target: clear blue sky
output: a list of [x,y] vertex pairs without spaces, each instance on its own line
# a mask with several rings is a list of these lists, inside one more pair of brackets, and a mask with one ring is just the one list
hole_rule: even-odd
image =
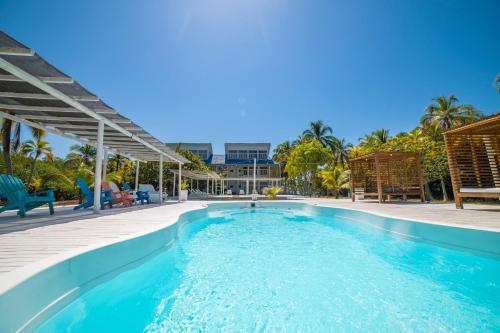
[[[378,128],[389,128],[392,134],[413,128],[433,96],[454,93],[463,103],[471,103],[487,114],[500,111],[500,96],[493,87],[494,76],[500,72],[500,0],[465,1],[453,0],[417,1],[389,0],[354,1],[192,0],[104,1],[0,0],[0,28],[26,44],[123,114],[131,118],[160,139],[166,141],[213,142],[216,152],[222,152],[224,141],[268,141],[274,145],[287,139],[293,139],[307,127],[310,121],[321,119],[334,128],[335,135],[354,143],[364,134]],[[71,143],[62,139],[50,137],[58,155],[64,155]]]

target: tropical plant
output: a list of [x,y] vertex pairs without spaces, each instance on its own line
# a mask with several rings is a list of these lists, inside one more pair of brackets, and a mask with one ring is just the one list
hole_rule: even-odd
[[181,182],[181,190],[188,190],[189,186],[189,184],[187,180],[183,179]]
[[303,137],[316,140],[320,142],[325,148],[330,145],[335,138],[331,135],[333,131],[331,127],[326,125],[320,120],[317,121],[310,123],[310,127],[302,133]]
[[347,166],[349,159],[349,152],[353,147],[351,143],[347,143],[344,139],[339,139],[335,137],[329,145],[329,147],[334,157],[334,162],[339,165],[343,167]]
[[67,155],[66,159],[67,163],[72,164],[76,164],[78,165],[83,164],[88,167],[92,167],[96,156],[96,148],[90,145],[86,144],[87,145],[74,145],[70,147],[71,152]]
[[28,188],[31,184],[31,183],[35,170],[37,161],[40,157],[45,156],[49,159],[53,159],[52,149],[49,145],[48,141],[41,140],[45,133],[40,133],[36,141],[32,140],[27,140],[29,141],[24,142],[21,148],[21,152],[26,155],[33,158],[32,164],[28,178],[27,184]]
[[482,113],[477,110],[471,105],[466,104],[458,105],[458,99],[454,95],[448,96],[450,97],[441,96],[433,98],[434,103],[426,107],[424,116],[422,116],[421,121],[422,126],[425,128],[433,127],[442,131],[445,131],[453,127],[466,124],[476,120],[482,117]]
[[349,188],[349,171],[344,170],[340,167],[336,167],[328,170],[322,170],[319,174],[322,181],[322,186],[328,191],[332,191],[337,199],[339,198],[339,193],[342,188]]
[[312,141],[300,144],[292,150],[287,164],[284,170],[292,177],[302,178],[300,182],[303,184],[303,193],[312,193],[316,176],[321,167],[323,167],[331,160],[332,156],[328,148],[325,148],[319,141],[314,139]]
[[280,187],[272,187],[270,188],[266,188],[264,192],[264,193],[268,199],[273,200],[277,199],[277,195],[283,191],[284,190]]

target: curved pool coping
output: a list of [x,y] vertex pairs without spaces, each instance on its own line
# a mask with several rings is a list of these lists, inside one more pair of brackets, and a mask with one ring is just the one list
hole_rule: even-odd
[[[250,208],[251,201],[219,202],[195,205],[184,211],[166,218],[165,223],[112,241],[103,242],[55,255],[7,274],[9,279],[0,279],[0,332],[31,331],[46,319],[87,290],[107,279],[142,262],[175,242],[184,225],[190,221],[205,217],[212,211],[234,208]],[[425,241],[441,246],[450,247],[500,258],[500,232],[474,229],[389,216],[364,210],[326,206],[304,202],[276,201],[258,201],[256,207],[283,209],[299,208],[309,213],[340,218],[346,220],[365,224],[377,229],[417,241]]]

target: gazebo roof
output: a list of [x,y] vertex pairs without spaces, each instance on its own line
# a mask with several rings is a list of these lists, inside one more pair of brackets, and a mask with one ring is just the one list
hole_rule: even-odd
[[414,152],[375,152],[373,153],[367,154],[365,155],[350,159],[351,163],[352,161],[363,160],[368,160],[377,158],[390,159],[397,159],[414,157],[418,156],[418,153]]
[[444,133],[446,135],[452,134],[453,135],[468,135],[475,134],[479,135],[500,134],[500,113],[498,113],[487,117],[475,122],[455,128],[449,130]]
[[147,161],[157,161],[162,154],[164,161],[186,163],[186,159],[167,147],[160,141],[131,120],[121,115],[97,96],[88,91],[72,78],[66,75],[50,64],[33,51],[0,30],[0,116],[35,127],[43,129],[48,132],[87,144],[97,146],[97,129],[99,121],[104,121],[104,148],[108,151],[123,155],[136,160]]

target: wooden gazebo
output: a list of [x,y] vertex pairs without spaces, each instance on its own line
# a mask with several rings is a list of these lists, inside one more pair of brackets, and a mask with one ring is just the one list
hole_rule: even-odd
[[[349,161],[351,172],[351,189],[354,191],[364,190],[364,196],[377,197],[380,204],[387,199],[390,200],[392,196],[400,196],[406,199],[407,196],[419,196],[423,202],[425,200],[420,158],[418,154],[413,152],[378,152],[355,158]],[[353,195],[351,200],[355,201],[355,195]]]
[[455,201],[457,208],[463,209],[463,198],[469,197],[484,198],[500,198],[500,113],[476,122],[446,131],[444,134]]

